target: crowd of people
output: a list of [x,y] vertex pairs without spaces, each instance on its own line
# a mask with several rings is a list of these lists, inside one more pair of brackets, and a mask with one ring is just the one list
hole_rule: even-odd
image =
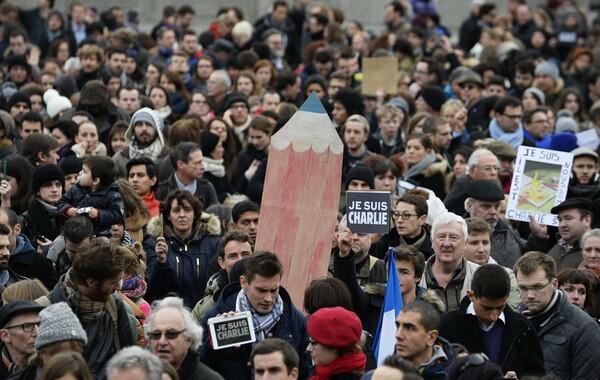
[[[589,12],[574,0],[549,0],[534,6],[523,0],[508,0],[506,10],[484,0],[473,0],[457,35],[451,35],[433,0],[395,0],[381,8],[386,24],[374,31],[345,17],[344,10],[308,0],[274,1],[264,15],[250,21],[239,7],[222,7],[206,30],[195,30],[195,6],[165,6],[158,25],[142,31],[138,13],[115,5],[103,11],[75,0],[65,9],[55,9],[53,0],[38,0],[31,10],[7,0],[0,2],[0,266],[0,379],[313,379],[600,379],[600,353],[593,342],[600,341],[600,218],[600,149],[576,136],[580,132],[600,132],[600,24],[588,20]],[[328,276],[313,281],[305,290],[303,305],[295,303],[281,283],[285,268],[277,253],[254,249],[262,218],[260,207],[268,164],[270,139],[314,92],[344,144],[339,218],[332,236]],[[573,164],[566,200],[552,207],[559,227],[506,219],[506,203],[520,145],[572,153]],[[385,235],[352,231],[346,221],[346,191],[389,191],[391,227]],[[378,334],[389,272],[395,262],[403,305],[396,322],[394,354],[377,364]],[[254,328],[254,342],[217,349],[208,324],[212,317],[231,317],[247,312]],[[373,94],[362,93],[364,59],[385,56],[397,62],[392,94],[379,87]]]

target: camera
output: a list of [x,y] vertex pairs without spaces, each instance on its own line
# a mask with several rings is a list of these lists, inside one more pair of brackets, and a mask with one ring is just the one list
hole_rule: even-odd
[[92,207],[83,207],[78,209],[78,214],[87,214],[91,211]]

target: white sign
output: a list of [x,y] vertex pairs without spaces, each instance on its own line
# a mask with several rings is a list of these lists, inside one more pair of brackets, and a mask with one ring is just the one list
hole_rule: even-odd
[[553,207],[563,202],[566,198],[572,168],[573,158],[572,153],[529,147],[519,146],[515,169],[513,175],[506,215],[510,219],[529,222],[529,217],[533,216],[538,223],[549,225],[558,226],[557,216],[549,212]]
[[599,145],[599,141],[597,133],[594,127],[591,129],[576,133],[577,143],[579,147],[585,147],[595,151]]
[[216,350],[234,346],[238,346],[256,341],[252,317],[250,312],[241,312],[229,317],[217,317],[211,318],[207,321],[210,332],[211,341],[214,349]]

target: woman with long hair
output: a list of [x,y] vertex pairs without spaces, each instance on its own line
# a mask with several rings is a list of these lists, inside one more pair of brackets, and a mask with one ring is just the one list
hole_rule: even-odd
[[407,165],[407,170],[403,176],[403,180],[411,184],[415,187],[423,187],[434,192],[437,197],[441,199],[445,199],[446,193],[445,176],[444,174],[447,166],[447,162],[436,155],[431,141],[428,136],[421,134],[414,134],[407,137],[406,151],[404,159]]
[[180,116],[185,114],[189,109],[189,104],[191,100],[191,97],[179,73],[169,70],[168,70],[160,76],[160,84],[169,92],[170,104],[173,113]]

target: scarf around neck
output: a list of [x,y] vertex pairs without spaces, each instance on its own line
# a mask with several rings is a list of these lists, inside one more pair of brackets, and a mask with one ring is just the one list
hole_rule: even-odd
[[350,353],[345,355],[339,356],[330,363],[326,365],[316,365],[315,368],[316,375],[312,376],[310,380],[330,380],[334,375],[356,371],[363,371],[366,366],[366,355],[362,352],[358,353]]
[[221,178],[225,176],[226,172],[225,173],[225,168],[223,164],[224,160],[223,159],[217,160],[208,157],[204,157],[204,159],[205,171],[212,174],[216,177]]
[[404,178],[406,181],[410,181],[410,179],[420,174],[427,168],[434,163],[436,159],[435,153],[432,149],[431,152],[424,157],[421,161],[414,165],[405,173]]
[[147,285],[142,274],[138,274],[124,279],[121,291],[124,295],[133,300],[143,297],[146,293]]
[[524,137],[523,128],[521,123],[519,121],[518,129],[514,132],[506,132],[502,130],[497,121],[497,119],[493,118],[489,125],[489,129],[490,135],[493,139],[498,140],[504,141],[508,143],[516,149],[523,143]]
[[250,311],[252,316],[256,338],[255,344],[267,338],[268,333],[278,322],[283,313],[283,303],[280,295],[278,295],[273,308],[268,314],[260,315],[252,308],[246,294],[245,290],[241,289],[237,296],[236,303],[236,311]]
[[141,157],[145,157],[150,159],[154,162],[156,162],[158,157],[161,152],[163,148],[163,144],[157,136],[150,146],[143,148],[139,148],[136,141],[134,140],[130,143],[129,148],[129,153],[130,159],[140,158]]

